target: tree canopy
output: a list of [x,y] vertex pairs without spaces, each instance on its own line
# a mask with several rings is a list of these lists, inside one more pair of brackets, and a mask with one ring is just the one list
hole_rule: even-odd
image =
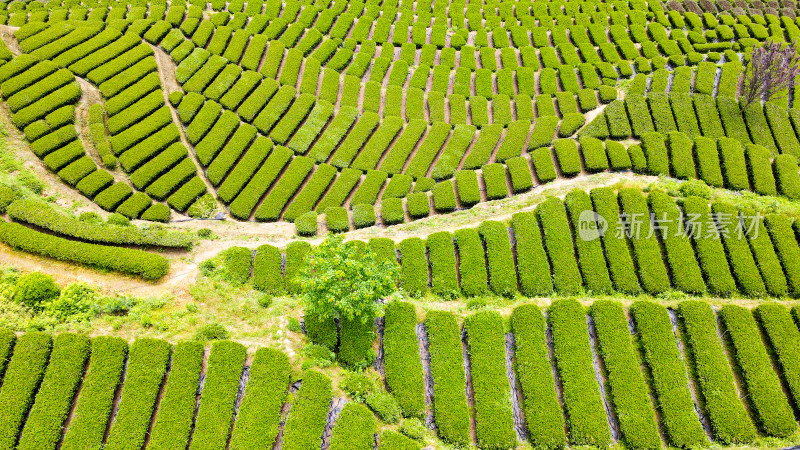
[[307,257],[306,263],[298,275],[307,314],[311,314],[320,319],[341,317],[350,320],[359,319],[363,321],[372,320],[381,313],[382,305],[379,300],[396,292],[397,264],[391,261],[380,261],[368,247],[344,242],[343,236],[331,236],[318,246],[314,247]]

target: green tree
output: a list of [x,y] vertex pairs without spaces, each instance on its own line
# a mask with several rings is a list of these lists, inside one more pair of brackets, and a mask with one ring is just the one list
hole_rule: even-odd
[[306,313],[321,319],[343,318],[349,320],[360,319],[363,323],[380,315],[382,305],[377,301],[396,292],[396,283],[398,268],[395,262],[378,260],[374,252],[364,246],[353,243],[345,243],[341,235],[328,237],[324,242],[312,249],[307,258],[306,263],[298,274],[298,280],[302,289],[302,297],[306,307]]

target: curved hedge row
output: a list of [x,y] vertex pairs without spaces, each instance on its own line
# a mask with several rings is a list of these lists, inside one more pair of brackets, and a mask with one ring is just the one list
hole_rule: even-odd
[[17,250],[36,254],[58,260],[82,264],[93,267],[139,276],[147,280],[157,280],[165,276],[169,268],[169,263],[167,259],[161,256],[134,249],[118,248],[95,244],[72,241],[38,232],[15,223],[0,222],[0,240]]
[[143,229],[133,226],[120,226],[105,224],[95,224],[82,221],[74,217],[61,213],[47,203],[31,198],[17,200],[8,207],[7,212],[12,219],[34,225],[51,231],[55,233],[90,242],[126,245],[139,245],[165,247],[188,248],[192,245],[193,237],[187,233],[155,228],[149,229]]

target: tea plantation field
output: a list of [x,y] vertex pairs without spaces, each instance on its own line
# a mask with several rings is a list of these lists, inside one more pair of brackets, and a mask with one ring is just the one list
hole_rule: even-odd
[[[460,322],[454,313],[430,311],[420,323],[412,303],[391,302],[379,329],[378,343],[385,357],[379,361],[387,389],[395,396],[405,417],[423,419],[444,441],[460,447],[475,444],[480,448],[513,448],[526,442],[538,448],[588,445],[602,448],[619,441],[628,448],[696,447],[751,444],[760,436],[787,438],[798,431],[793,409],[800,397],[800,330],[797,323],[800,311],[773,304],[759,306],[754,312],[732,304],[716,310],[704,302],[687,301],[670,310],[649,301],[636,302],[627,311],[620,303],[599,300],[586,309],[575,300],[555,301],[545,312],[533,305],[518,306],[508,319],[491,310],[472,314]],[[250,356],[242,344],[219,340],[208,349],[198,342],[172,344],[156,339],[141,339],[129,344],[120,338],[30,333],[19,336],[4,331],[0,337],[3,375],[0,393],[0,440],[5,448],[197,448],[210,449],[271,447],[277,440],[279,448],[316,448],[369,449],[423,448],[420,443],[388,430],[378,436],[377,420],[366,406],[351,401],[330,409],[334,395],[331,378],[313,369],[295,377],[286,354],[263,347]],[[370,324],[361,338],[346,338],[343,325],[340,357],[376,337]]]
[[[800,444],[800,88],[792,85],[775,97],[745,102],[753,54],[777,42],[794,51],[800,38],[800,4],[791,0],[302,0],[12,0],[0,3],[0,449],[224,449],[340,450],[786,448]],[[328,285],[326,305],[312,288]],[[330,244],[341,252],[319,261]]]

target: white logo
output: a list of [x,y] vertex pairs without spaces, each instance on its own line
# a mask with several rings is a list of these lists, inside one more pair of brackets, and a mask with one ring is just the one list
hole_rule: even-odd
[[601,216],[590,210],[585,210],[580,213],[578,223],[578,234],[583,241],[592,241],[604,235],[608,227],[607,221]]

